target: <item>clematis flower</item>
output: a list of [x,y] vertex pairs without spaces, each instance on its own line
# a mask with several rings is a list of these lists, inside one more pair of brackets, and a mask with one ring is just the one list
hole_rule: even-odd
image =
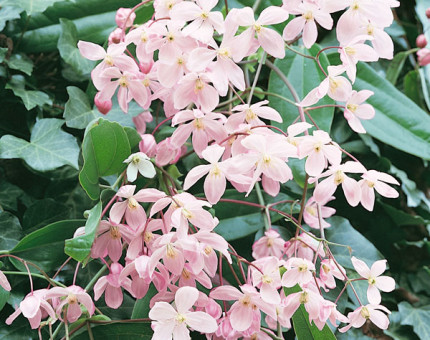
[[166,18],[170,17],[170,13],[172,9],[173,9],[175,5],[183,1],[184,0],[155,0],[154,3],[155,15],[155,19]]
[[153,178],[156,174],[153,164],[149,161],[149,157],[145,154],[141,152],[139,152],[131,155],[123,162],[128,164],[127,171],[127,179],[129,182],[133,182],[136,180],[138,171],[142,176],[149,178]]
[[337,327],[337,320],[344,323],[348,322],[348,318],[346,317],[342,314],[336,309],[336,304],[330,301],[326,300],[324,300],[322,305],[321,308],[319,318],[313,320],[318,329],[322,330],[326,324],[327,320],[329,320],[331,324],[335,327]]
[[48,291],[47,289],[39,289],[41,290],[36,290],[28,294],[21,302],[19,306],[14,313],[9,316],[6,320],[6,324],[9,325],[22,313],[29,321],[32,329],[36,329],[40,327],[41,320],[49,315],[53,322],[57,319],[54,311],[52,307],[46,300],[48,299],[46,295]]
[[326,259],[322,261],[321,260],[320,274],[320,278],[326,287],[333,289],[336,287],[336,283],[334,278],[338,278],[339,280],[343,280],[345,277],[345,269],[341,266],[337,264],[337,266],[332,259]]
[[123,297],[122,288],[126,289],[127,291],[131,292],[131,280],[127,277],[120,279],[120,275],[123,269],[122,265],[118,263],[112,263],[110,267],[110,272],[108,276],[103,276],[98,280],[94,286],[94,300],[96,301],[100,298],[103,293],[105,294],[105,301],[107,306],[113,309],[116,309],[120,307],[123,301]]
[[238,58],[241,59],[249,52],[247,47],[251,46],[256,34],[258,42],[266,52],[276,58],[283,59],[285,56],[284,42],[281,36],[274,30],[265,26],[277,24],[281,23],[287,20],[289,14],[282,7],[271,6],[264,9],[256,21],[254,17],[254,11],[249,7],[234,10],[232,13],[235,22],[240,26],[248,27],[238,38],[237,42],[239,46],[243,46],[242,55]]
[[312,272],[315,271],[315,265],[311,262],[305,259],[293,257],[289,259],[285,265],[285,267],[288,270],[283,274],[282,279],[282,285],[286,287],[292,287],[298,284],[301,286],[305,285],[310,282],[313,278]]
[[385,307],[381,305],[372,305],[367,305],[358,307],[355,311],[348,313],[348,319],[349,325],[339,329],[339,331],[343,333],[349,330],[351,327],[358,328],[362,327],[366,321],[370,319],[377,327],[383,330],[387,329],[389,324],[389,320],[387,316],[382,311],[388,314],[391,314],[389,310]]
[[150,260],[148,264],[148,270],[151,278],[155,269],[155,268],[160,260],[162,259],[164,265],[172,274],[177,275],[181,274],[185,264],[185,258],[180,243],[176,238],[177,234],[172,232],[159,237],[154,243],[154,249],[156,249],[151,255]]
[[[70,324],[77,321],[82,314],[81,306],[85,307],[89,315],[92,316],[95,311],[95,307],[93,302],[90,296],[86,293],[84,289],[75,285],[73,285],[66,288],[60,287],[55,287],[51,289],[46,293],[45,298],[47,299],[54,298],[58,298],[63,299],[56,308],[56,312],[60,317],[61,321],[65,316]],[[67,306],[67,312],[62,317],[63,308]]]
[[194,287],[181,287],[176,291],[175,298],[175,308],[171,305],[164,301],[156,302],[149,312],[149,317],[153,320],[152,324],[154,331],[153,340],[163,340],[172,339],[172,334],[175,339],[190,339],[188,326],[197,331],[204,333],[212,333],[216,331],[218,327],[216,320],[207,313],[200,311],[195,312],[190,310],[197,300],[200,292]]
[[119,8],[116,13],[115,19],[117,26],[121,28],[126,27],[131,27],[136,17],[136,13],[132,12],[130,8]]
[[285,302],[286,307],[284,310],[286,317],[291,318],[292,316],[301,305],[305,305],[304,306],[309,315],[309,320],[317,320],[319,317],[320,309],[323,304],[324,300],[321,295],[309,289],[304,289],[302,291],[288,295]]
[[173,49],[173,54],[164,54],[160,56],[157,62],[157,78],[161,85],[167,88],[171,88],[177,84],[182,78],[185,74],[189,72],[187,66],[188,54],[183,52],[180,48]]
[[399,182],[393,177],[391,175],[373,170],[369,170],[362,175],[362,178],[359,183],[362,193],[361,199],[361,203],[366,210],[372,211],[373,209],[375,198],[375,190],[382,196],[390,198],[397,198],[399,195],[397,191],[385,183],[399,185]]
[[325,257],[325,253],[323,247],[319,247],[319,242],[305,233],[301,233],[296,240],[291,241],[291,240],[285,243],[285,255],[288,257],[297,256],[299,258],[305,259],[309,261],[313,261],[315,253],[318,251],[318,256]]
[[298,148],[298,153],[300,158],[303,158],[307,156],[305,167],[306,172],[311,176],[319,176],[327,166],[329,161],[333,165],[340,164],[342,153],[338,147],[331,144],[332,141],[328,133],[322,130],[317,130],[313,132],[313,136],[307,136],[302,139]]
[[263,258],[269,256],[273,256],[279,259],[281,258],[283,254],[285,241],[281,238],[279,233],[273,229],[269,229],[271,230],[266,231],[264,235],[253,244],[252,249],[253,250],[252,255],[255,259]]
[[275,257],[268,257],[253,262],[253,264],[262,269],[260,271],[253,267],[251,267],[251,271],[252,281],[254,286],[259,288],[262,300],[268,303],[277,304],[281,303],[281,298],[278,291],[278,288],[281,287],[281,278],[279,270],[279,259]]
[[[307,202],[304,209],[303,218],[306,224],[315,229],[320,229],[318,212],[317,208],[317,204],[312,196]],[[331,226],[328,222],[323,219],[328,218],[335,214],[336,210],[333,208],[325,206],[328,202],[336,198],[332,195],[326,202],[320,203],[322,226],[322,228],[327,228]]]
[[366,133],[366,131],[362,125],[360,119],[365,120],[372,119],[375,115],[375,110],[372,105],[368,104],[363,104],[368,98],[374,94],[372,91],[366,90],[358,91],[352,91],[350,96],[346,102],[344,113],[344,116],[352,130],[358,133]]
[[184,35],[192,37],[205,43],[206,43],[214,39],[212,37],[215,29],[221,35],[224,31],[223,15],[220,11],[212,12],[211,11],[217,4],[218,0],[196,0],[196,2],[184,1],[177,4],[174,7],[170,12],[170,16],[172,20],[182,21],[186,22],[191,21],[182,31]]
[[353,179],[347,176],[345,173],[363,173],[367,171],[360,163],[349,161],[344,164],[333,165],[325,172],[319,176],[322,177],[329,176],[320,182],[316,187],[314,191],[314,195],[315,201],[321,203],[327,201],[327,199],[333,195],[338,185],[341,184],[346,198],[348,202],[351,206],[356,206],[360,202],[361,196],[361,192],[359,184]]
[[380,290],[384,292],[392,292],[395,288],[395,282],[393,278],[386,276],[380,276],[386,269],[386,260],[381,260],[374,263],[370,269],[364,262],[352,256],[351,260],[355,269],[360,276],[367,279],[369,284],[367,292],[367,297],[370,304],[374,305],[378,305],[381,301],[381,295],[379,291]]

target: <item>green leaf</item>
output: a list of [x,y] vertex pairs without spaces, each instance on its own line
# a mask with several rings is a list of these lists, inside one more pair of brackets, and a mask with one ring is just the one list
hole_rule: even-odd
[[[293,325],[296,336],[298,340],[337,340],[330,328],[326,324],[321,331],[317,328],[312,321],[312,325],[309,321],[309,315],[306,310],[303,304],[301,304],[292,317]],[[284,292],[286,296],[295,293],[300,292],[301,288],[297,285],[295,287],[289,288],[284,287]]]
[[58,49],[63,60],[70,65],[80,75],[87,75],[87,77],[82,77],[82,81],[87,80],[88,76],[94,67],[95,66],[95,62],[87,59],[82,56],[77,46],[78,39],[77,36],[77,30],[75,25],[72,21],[65,19],[60,19],[61,33],[58,42]]
[[407,302],[403,301],[398,306],[400,315],[402,319],[401,322],[402,325],[409,325],[413,327],[414,331],[419,337],[421,339],[430,339],[430,305],[423,306],[416,309]]
[[117,123],[110,122],[100,118],[94,125],[88,128],[84,138],[82,150],[84,159],[84,165],[79,175],[80,183],[91,199],[95,200],[99,198],[100,191],[99,184],[99,177],[107,176],[116,174],[122,171],[125,167],[124,161],[131,153],[130,147],[127,135],[122,126]]
[[10,135],[3,136],[0,140],[0,158],[8,159],[15,158],[21,158],[32,168],[38,171],[46,171],[55,169],[64,165],[69,165],[77,169],[78,165],[79,147],[75,137],[61,130],[61,126],[65,123],[63,120],[50,118],[48,119],[42,119],[36,122],[31,134],[30,143],[24,140]]
[[60,220],[64,220],[70,218],[69,214],[69,210],[66,205],[55,200],[50,198],[47,199],[39,200],[35,202],[27,208],[24,214],[23,219],[23,227],[27,234],[29,230],[34,230],[49,224]]
[[[151,324],[149,322],[145,323],[115,323],[104,325],[96,325],[91,328],[94,339],[122,340],[123,339],[145,339],[149,340],[152,338],[153,332],[151,328]],[[72,340],[88,340],[88,333],[84,332],[72,338]]]
[[405,152],[428,160],[430,159],[430,116],[386,80],[382,78],[369,66],[363,63],[359,63],[357,69],[357,79],[354,86],[357,90],[361,90],[365,89],[373,91],[375,95],[369,98],[367,102],[375,108],[376,114],[373,120],[363,121],[363,125],[368,133],[374,138]]
[[377,203],[380,204],[388,215],[390,216],[394,223],[398,226],[419,225],[423,225],[430,224],[430,221],[426,220],[424,220],[421,216],[409,214],[390,205],[381,202]]
[[151,284],[145,296],[141,299],[136,300],[133,310],[131,318],[133,319],[137,319],[148,318],[149,313],[150,309],[150,301],[158,292],[154,285],[152,284]]
[[[326,238],[331,242],[340,244],[350,246],[352,250],[352,256],[355,256],[370,265],[374,262],[383,258],[382,254],[375,248],[375,246],[360,233],[354,229],[348,220],[338,216],[334,216],[326,220],[331,224],[331,228],[326,229]],[[333,254],[338,262],[344,267],[350,269],[354,269],[351,262],[351,255],[349,251],[346,247],[335,246],[331,246]]]
[[27,15],[31,15],[30,16],[34,13],[42,12],[46,10],[46,9],[51,6],[56,2],[61,0],[0,0],[0,6],[11,6],[22,9],[22,10],[27,12]]
[[33,64],[32,60],[25,55],[23,54],[12,54],[11,56],[6,62],[9,68],[16,70],[22,71],[28,75],[31,75],[33,70]]
[[8,182],[4,180],[0,180],[0,209],[3,210],[18,211],[18,202],[23,199],[25,200],[26,196],[25,192],[19,187]]
[[22,9],[11,6],[5,6],[7,7],[2,7],[0,10],[0,31],[1,31],[5,28],[6,24],[6,22],[11,20],[20,18],[20,14],[22,11]]
[[[276,60],[275,64],[284,74],[290,82],[296,91],[300,101],[313,89],[326,78],[315,61],[301,56],[291,51],[287,50],[286,57],[282,60]],[[283,124],[273,122],[271,123],[286,131],[287,127],[295,121],[299,114],[297,107],[279,98],[270,97],[270,106],[277,110],[281,115],[283,119]],[[330,131],[334,113],[334,107],[332,107],[309,111],[320,129]],[[288,88],[273,70],[270,75],[268,91],[282,96],[295,101]],[[295,46],[293,47],[301,53],[316,56],[320,48],[316,44],[309,50]],[[320,56],[321,64],[325,70],[330,65],[326,56],[323,52]],[[326,97],[317,104],[322,105],[334,104],[334,101]]]
[[404,87],[403,85],[405,95],[415,102],[416,104],[422,106],[420,107],[425,107],[421,95],[421,86],[420,77],[419,73],[415,70],[410,70],[406,75],[404,79]]
[[43,105],[52,105],[52,101],[49,96],[45,93],[41,91],[35,91],[33,90],[29,91],[25,90],[24,79],[19,76],[13,76],[11,80],[6,84],[5,89],[11,89],[16,96],[21,98],[27,110],[31,110],[37,106],[43,107]]
[[[7,48],[0,48],[0,63],[3,63],[8,53],[9,49]],[[1,13],[1,8],[0,11]]]
[[22,317],[18,317],[14,322],[12,326],[8,325],[4,322],[0,322],[0,340],[14,340],[33,339],[37,339],[37,331],[32,330],[27,320]]
[[19,241],[21,237],[22,233],[22,229],[19,221],[17,217],[7,212],[2,211],[0,214],[0,228],[1,232],[0,237],[0,249],[5,250],[9,250],[13,248]]
[[394,85],[397,83],[397,80],[402,70],[406,60],[410,54],[412,54],[418,51],[418,49],[410,49],[412,50],[404,51],[400,52],[395,55],[388,68],[386,74],[386,79],[391,83]]
[[0,311],[1,311],[7,302],[9,298],[10,294],[10,292],[5,290],[3,287],[0,287]]
[[96,232],[101,218],[102,208],[102,203],[100,202],[90,210],[88,219],[85,225],[85,235],[82,235],[75,238],[66,240],[64,249],[65,253],[75,259],[76,261],[83,262],[86,260],[90,253],[92,245],[94,241]]
[[[26,236],[11,250],[11,253],[24,259],[35,263],[42,267],[46,271],[50,271],[56,269],[67,257],[64,253],[64,247],[65,239],[72,237],[77,228],[83,226],[86,220],[67,220],[53,223]],[[14,263],[15,266],[19,267]]]
[[264,227],[264,223],[263,216],[260,212],[252,214],[229,218],[221,220],[217,226],[214,231],[220,235],[228,241],[239,239],[252,234]]
[[73,86],[68,86],[67,91],[69,98],[65,105],[64,115],[63,116],[66,121],[66,126],[73,128],[82,129],[86,128],[89,123],[101,115],[91,108],[90,102],[87,95],[82,90],[77,87]]
[[140,135],[136,130],[136,129],[129,127],[124,127],[124,129],[127,135],[131,149],[132,150],[139,145],[140,141],[142,141],[142,139]]

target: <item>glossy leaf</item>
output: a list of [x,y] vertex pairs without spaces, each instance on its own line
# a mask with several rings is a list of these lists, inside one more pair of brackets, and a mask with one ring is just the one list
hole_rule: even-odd
[[[282,71],[296,91],[300,101],[313,89],[323,81],[325,77],[315,61],[301,56],[291,51],[287,50],[285,59],[275,61],[275,65]],[[270,106],[277,110],[281,115],[283,119],[283,124],[273,123],[274,125],[279,127],[286,131],[287,127],[295,121],[299,114],[297,107],[277,97],[270,97]],[[334,113],[334,108],[326,108],[310,111],[312,117],[320,128],[326,131],[330,131]],[[270,75],[268,91],[296,101],[288,88],[273,70]],[[311,55],[315,57],[320,49],[316,44],[309,51],[303,48],[293,47],[300,52]],[[329,65],[328,60],[323,52],[320,56],[320,62],[325,70]],[[323,105],[334,104],[333,100],[325,96],[317,105]]]
[[22,9],[16,7],[10,6],[5,6],[0,9],[0,31],[2,31],[6,25],[6,22],[11,20],[20,18],[20,14],[22,11]]
[[95,67],[95,62],[87,59],[82,56],[77,46],[78,39],[77,36],[77,30],[75,25],[72,21],[65,19],[60,19],[61,33],[58,42],[58,49],[63,60],[70,65],[78,74],[82,76],[86,75],[88,77],[82,77],[81,81],[87,80],[91,71]]
[[336,243],[350,246],[352,251],[352,255],[346,247],[334,246],[331,247],[334,256],[339,263],[346,268],[353,269],[351,261],[351,256],[355,256],[370,265],[374,262],[383,258],[381,254],[372,243],[356,230],[352,226],[348,220],[342,217],[335,216],[327,219],[327,221],[331,224],[330,228],[326,229],[326,236],[327,240]]
[[32,131],[31,135],[30,142],[24,140],[10,135],[3,136],[0,140],[0,158],[10,159],[13,158],[21,158],[32,168],[38,171],[46,171],[55,169],[64,165],[69,165],[75,168],[78,168],[79,147],[75,137],[61,130],[64,121],[59,119],[48,118],[37,121]]
[[264,223],[263,216],[260,212],[256,213],[229,218],[221,220],[217,226],[214,231],[223,237],[228,241],[239,239],[252,234],[263,228],[264,228]]
[[416,308],[412,306],[407,302],[402,302],[398,305],[401,318],[402,318],[401,323],[403,325],[409,325],[413,327],[414,331],[419,337],[421,339],[430,339],[430,305],[423,306]]
[[[130,339],[144,339],[151,340],[153,333],[151,328],[151,324],[148,322],[146,323],[115,323],[104,325],[95,325],[91,328],[94,339],[98,339],[121,340],[125,338]],[[89,333],[85,332],[73,337],[73,340],[88,340],[88,334]]]
[[66,103],[63,117],[66,121],[66,126],[73,128],[82,129],[86,128],[89,123],[101,115],[91,108],[89,100],[87,95],[82,90],[77,87],[73,86],[67,87],[67,92],[69,96],[69,99]]
[[141,299],[136,300],[133,310],[131,318],[134,319],[148,318],[149,310],[150,312],[150,301],[158,292],[154,285],[152,284],[151,284],[146,295]]
[[386,74],[386,79],[390,82],[395,85],[400,74],[404,66],[406,60],[410,54],[417,52],[418,49],[410,49],[412,50],[404,51],[400,52],[395,55],[388,68]]
[[97,229],[101,218],[102,208],[102,203],[100,202],[90,210],[88,219],[85,225],[85,234],[72,239],[66,240],[64,249],[65,253],[73,258],[77,261],[82,262],[86,261],[90,253],[92,245],[94,241]]
[[100,194],[99,181],[99,177],[107,176],[117,174],[126,168],[123,162],[131,153],[130,146],[127,135],[122,126],[117,123],[110,122],[104,119],[100,119],[90,127],[87,130],[84,140],[82,149],[84,160],[84,165],[79,175],[80,183],[90,197],[94,200],[98,199]]
[[[77,228],[84,225],[85,220],[67,220],[54,223],[33,232],[22,239],[11,251],[11,253],[24,259],[35,263],[42,267],[46,271],[51,271],[58,267],[67,257],[64,253],[64,249],[65,239],[72,237]],[[14,262],[13,262],[18,268],[22,268]]]
[[66,205],[55,200],[50,198],[46,199],[39,200],[35,202],[27,208],[23,216],[23,227],[28,234],[29,230],[34,230],[60,220],[64,220],[70,218],[69,214],[69,210]]
[[22,235],[22,229],[19,221],[17,217],[7,212],[2,211],[0,214],[0,228],[1,232],[0,237],[0,250],[9,250],[13,248],[19,241]]
[[27,15],[31,15],[34,13],[42,12],[46,10],[47,8],[51,6],[56,2],[61,1],[59,0],[0,0],[0,6],[12,6],[18,8],[19,8],[24,11],[26,11]]
[[28,75],[31,75],[33,70],[33,62],[26,56],[22,54],[12,54],[11,56],[6,62],[9,68],[16,70],[22,71]]
[[12,90],[14,94],[22,99],[23,103],[27,110],[31,110],[37,106],[43,107],[43,105],[52,105],[52,101],[48,95],[45,92],[32,90],[26,90],[25,88],[24,79],[20,76],[13,76],[11,80],[6,84],[5,88]]

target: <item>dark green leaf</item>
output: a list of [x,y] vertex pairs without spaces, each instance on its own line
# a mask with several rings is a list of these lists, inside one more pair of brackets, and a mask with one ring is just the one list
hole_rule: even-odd
[[23,219],[23,227],[26,232],[29,230],[34,230],[60,220],[64,220],[71,217],[69,215],[69,210],[65,204],[60,203],[53,199],[49,199],[51,198],[37,201],[28,207],[24,214]]
[[263,228],[264,228],[264,223],[263,216],[260,212],[252,214],[229,218],[221,220],[217,227],[216,227],[214,231],[223,237],[228,241],[239,239],[254,233]]
[[0,181],[0,208],[3,210],[8,210],[16,212],[18,209],[18,204],[19,200],[26,197],[25,192],[20,188],[4,180]]
[[430,224],[430,221],[424,220],[421,216],[409,214],[401,210],[397,209],[390,205],[380,202],[379,204],[382,206],[385,211],[392,219],[395,224],[399,226],[416,225],[423,225]]
[[56,2],[61,0],[0,0],[0,6],[13,6],[21,9],[27,12],[28,15],[32,15],[34,13],[42,12],[46,10],[49,6],[51,6]]
[[404,91],[405,95],[415,102],[419,106],[423,107],[423,101],[421,95],[420,97],[421,90],[421,86],[419,73],[415,70],[411,70],[413,71],[408,72],[405,77],[404,80]]
[[19,241],[21,237],[22,233],[22,229],[19,221],[17,217],[7,212],[2,211],[4,212],[0,212],[0,228],[1,232],[0,237],[0,249],[5,250],[9,250],[13,248]]
[[409,55],[418,51],[418,49],[410,49],[412,50],[404,51],[400,52],[395,55],[388,68],[386,74],[386,79],[394,85],[397,83],[397,80],[404,66],[405,62]]
[[1,311],[7,302],[8,298],[9,300],[10,293],[11,292],[7,291],[2,287],[0,287],[0,311]]
[[350,222],[347,219],[337,216],[326,219],[332,226],[326,230],[326,239],[332,242],[345,245],[350,246],[352,250],[352,255],[346,247],[335,246],[331,246],[333,254],[339,263],[346,268],[353,269],[351,261],[351,256],[354,256],[364,261],[369,265],[378,260],[384,258],[371,242],[351,226]]
[[66,126],[73,128],[82,129],[86,128],[89,123],[98,117],[100,117],[99,113],[91,108],[89,99],[87,95],[82,90],[77,87],[73,86],[68,86],[67,91],[69,96],[69,100],[66,103],[63,117],[66,121]]
[[33,62],[26,56],[22,54],[12,54],[10,58],[6,62],[9,68],[21,71],[27,74],[27,75],[31,75],[33,70]]
[[0,10],[0,31],[2,31],[3,30],[5,26],[7,21],[15,19],[20,18],[20,14],[22,11],[22,9],[16,7],[10,6],[5,6],[7,7],[2,7]]
[[141,299],[136,300],[131,318],[133,319],[137,319],[148,318],[148,316],[150,309],[150,301],[158,292],[154,285],[152,284],[151,284],[146,295]]
[[[151,340],[153,333],[151,328],[151,324],[148,322],[146,323],[116,323],[104,325],[96,325],[92,326],[92,333],[95,339],[117,340],[130,339],[144,339]],[[88,340],[88,334],[89,333],[85,332],[72,338],[72,340]]]
[[132,150],[139,145],[140,141],[142,141],[142,139],[140,135],[136,130],[136,129],[129,127],[124,127],[124,129],[127,135],[131,149]]
[[90,73],[95,66],[95,62],[87,59],[82,56],[77,46],[78,39],[77,36],[77,30],[75,25],[72,21],[65,19],[60,19],[61,33],[58,42],[58,49],[63,60],[67,63],[81,76],[85,75],[88,77],[81,77],[81,81],[87,80]]
[[27,319],[21,316],[14,321],[13,325],[8,325],[4,322],[0,322],[0,340],[22,340],[37,339],[37,331],[31,329],[30,325]]
[[131,151],[127,135],[122,126],[117,123],[110,122],[101,118],[92,126],[88,128],[84,140],[82,149],[84,160],[84,165],[79,176],[80,182],[83,187],[89,196],[94,200],[98,199],[100,194],[99,181],[99,177],[107,176],[117,174],[125,168],[124,160],[130,155]]
[[[53,270],[63,263],[67,257],[64,253],[64,249],[65,239],[72,237],[77,228],[83,226],[86,220],[67,220],[53,223],[26,236],[11,250],[11,253],[24,259],[35,263],[42,267],[45,271],[49,271]],[[14,263],[18,268],[22,268],[18,266]]]
[[363,125],[368,133],[373,137],[381,141],[398,149],[424,159],[430,159],[430,116],[386,80],[382,78],[369,66],[359,62],[357,69],[357,79],[355,83],[355,89],[360,90],[366,89],[372,91],[376,94],[369,98],[367,102],[375,107],[376,113],[375,118],[367,121],[363,121]]
[[83,262],[86,260],[90,253],[92,245],[94,241],[95,235],[101,218],[102,208],[102,203],[100,202],[90,210],[88,219],[85,225],[85,235],[82,235],[75,238],[66,240],[64,252],[68,255],[75,259],[76,261]]
[[409,325],[413,327],[414,331],[419,337],[421,339],[430,339],[430,305],[415,308],[407,302],[401,302],[398,306],[400,315],[402,319],[401,324],[404,325]]
[[[0,48],[0,64],[1,62],[2,64],[5,59],[9,49],[7,48]],[[0,10],[1,12],[1,8]]]
[[21,158],[32,168],[38,171],[46,171],[55,169],[64,165],[70,165],[77,169],[78,165],[79,147],[75,137],[61,130],[64,120],[50,118],[37,121],[32,131],[31,135],[30,142],[24,140],[10,135],[3,136],[0,140],[0,158],[10,159],[13,158]]
[[41,91],[37,91],[31,90],[29,91],[25,90],[24,79],[19,76],[13,76],[11,80],[6,84],[5,88],[12,90],[15,95],[16,96],[21,98],[27,110],[31,110],[37,106],[43,107],[45,105],[52,105],[52,101],[49,96],[45,93]]
[[[315,61],[301,56],[291,51],[287,51],[285,59],[275,61],[275,65],[282,71],[297,92],[300,101],[314,88],[325,79],[325,75],[321,71]],[[286,131],[287,127],[295,121],[299,114],[297,107],[279,98],[270,97],[270,106],[277,110],[281,115],[283,119],[283,124],[271,123]],[[334,108],[330,107],[311,111],[312,117],[320,128],[326,131],[330,131],[334,113]],[[295,101],[288,88],[275,72],[271,71],[269,82],[269,91]],[[320,49],[316,44],[309,50],[303,48],[295,47],[299,52],[315,56]],[[322,66],[326,69],[329,64],[326,56],[322,52],[320,59]],[[317,104],[322,105],[334,104],[333,100],[326,97]]]

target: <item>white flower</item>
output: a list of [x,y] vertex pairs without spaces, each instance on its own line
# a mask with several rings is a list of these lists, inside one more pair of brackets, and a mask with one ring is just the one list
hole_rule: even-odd
[[129,164],[127,168],[127,178],[129,182],[133,182],[136,180],[138,171],[143,176],[149,178],[153,178],[156,173],[154,166],[151,162],[146,154],[141,152],[130,155],[124,162]]

